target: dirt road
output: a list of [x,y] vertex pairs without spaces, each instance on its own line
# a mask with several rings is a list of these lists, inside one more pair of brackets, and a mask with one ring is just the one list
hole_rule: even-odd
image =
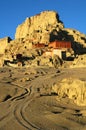
[[74,79],[76,78],[81,80],[86,81],[86,68],[65,69],[58,71],[58,69],[45,67],[31,68],[19,68],[3,67],[5,68],[0,68],[0,130],[51,130],[86,130],[86,107],[81,107],[76,105],[73,101],[68,98],[58,98],[58,94],[52,92],[52,86],[57,83],[61,83],[62,79],[71,77]]

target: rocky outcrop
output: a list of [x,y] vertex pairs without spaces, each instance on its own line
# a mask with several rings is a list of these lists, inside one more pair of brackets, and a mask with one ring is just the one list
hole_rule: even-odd
[[80,106],[86,106],[86,82],[79,79],[67,78],[68,79],[63,79],[59,84],[52,86],[52,92],[57,93],[58,97],[61,98],[68,98],[73,100],[74,102],[75,103]]
[[82,54],[84,55],[80,55],[76,57],[72,63],[73,64],[69,67],[72,68],[85,67],[86,67],[86,54]]
[[28,37],[28,39],[33,41],[34,42],[45,43],[49,43],[50,35],[50,34],[55,28],[58,31],[62,29],[64,26],[62,22],[60,21],[59,16],[56,12],[52,11],[43,11],[45,12],[41,12],[41,13],[29,18],[26,18],[25,22],[24,22],[20,25],[18,26],[16,30],[15,39]]

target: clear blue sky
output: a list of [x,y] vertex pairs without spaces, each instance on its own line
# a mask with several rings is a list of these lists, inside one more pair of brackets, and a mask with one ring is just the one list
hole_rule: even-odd
[[72,28],[77,30],[81,32],[82,33],[86,34],[86,14],[85,16],[86,10],[86,0],[0,0],[0,38],[2,38],[6,36],[10,36],[13,40],[15,35],[16,29],[16,27],[23,22],[26,18],[27,17],[33,16],[43,11],[48,10],[53,10],[57,12],[58,12],[59,15],[61,20],[62,20],[65,26],[65,28]]

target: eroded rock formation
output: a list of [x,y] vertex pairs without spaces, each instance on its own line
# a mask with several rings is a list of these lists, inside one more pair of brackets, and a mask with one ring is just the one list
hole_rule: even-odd
[[45,43],[49,43],[49,41],[50,33],[54,30],[52,29],[56,29],[58,31],[64,27],[63,23],[60,21],[59,16],[56,12],[52,11],[43,11],[45,12],[41,12],[41,13],[29,18],[26,18],[25,22],[24,22],[20,25],[18,26],[16,30],[15,39],[28,37],[28,39],[34,41],[34,42]]
[[61,81],[62,82],[58,84],[53,86],[52,89],[54,93],[57,93],[58,97],[63,98],[67,98],[67,97],[73,100],[77,105],[81,106],[85,106],[86,104],[86,82],[79,79],[67,78],[69,79],[64,79]]

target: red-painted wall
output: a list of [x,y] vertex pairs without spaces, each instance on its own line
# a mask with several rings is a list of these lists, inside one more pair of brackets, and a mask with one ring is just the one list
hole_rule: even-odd
[[39,44],[35,44],[34,43],[33,48],[40,48],[45,47],[45,44],[37,43]]
[[56,48],[71,48],[71,42],[69,41],[53,41],[55,42],[51,42],[49,45],[49,47]]

